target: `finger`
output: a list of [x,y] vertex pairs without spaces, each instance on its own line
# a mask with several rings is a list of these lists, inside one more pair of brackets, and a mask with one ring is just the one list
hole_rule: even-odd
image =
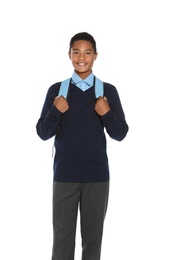
[[59,98],[65,100],[64,96],[62,95],[60,96],[59,97]]
[[96,99],[98,100],[102,100],[103,98],[104,97],[100,96]]

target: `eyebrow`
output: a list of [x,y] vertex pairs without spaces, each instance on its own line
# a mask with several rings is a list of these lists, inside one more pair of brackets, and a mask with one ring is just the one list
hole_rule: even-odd
[[[80,51],[80,49],[76,48],[71,49],[74,50],[72,51],[76,50]],[[93,49],[87,49],[84,51],[93,51]]]

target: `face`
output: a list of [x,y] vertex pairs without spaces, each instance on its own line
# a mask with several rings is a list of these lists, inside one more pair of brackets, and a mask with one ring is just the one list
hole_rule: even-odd
[[79,40],[75,42],[71,49],[69,53],[69,56],[71,60],[75,72],[83,79],[84,79],[89,76],[92,71],[93,64],[96,59],[98,54],[93,52],[95,51],[94,50],[91,43],[87,41],[83,40]]

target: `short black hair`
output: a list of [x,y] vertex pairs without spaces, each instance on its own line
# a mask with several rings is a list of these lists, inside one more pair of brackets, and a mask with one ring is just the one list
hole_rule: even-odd
[[81,32],[76,34],[71,38],[69,48],[69,52],[70,51],[75,41],[82,40],[89,41],[91,43],[94,50],[94,54],[95,53],[97,52],[96,43],[96,42],[93,36],[90,34],[86,32]]

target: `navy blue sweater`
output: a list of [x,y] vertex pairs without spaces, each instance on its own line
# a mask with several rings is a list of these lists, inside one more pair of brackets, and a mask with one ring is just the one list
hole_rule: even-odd
[[46,140],[55,136],[55,145],[56,151],[54,159],[54,181],[63,182],[103,182],[109,180],[109,167],[106,148],[106,138],[104,130],[106,130],[109,136],[113,139],[120,141],[124,139],[128,131],[128,128],[117,90],[114,86],[104,82],[104,96],[107,97],[111,110],[103,116],[100,116],[95,112],[94,107],[95,102],[94,87],[92,87],[84,92],[74,85],[70,83],[68,100],[69,108],[68,112],[62,113],[53,105],[54,99],[58,94],[60,82],[58,82],[51,86],[48,90],[41,114],[36,126],[37,133],[41,139]]

